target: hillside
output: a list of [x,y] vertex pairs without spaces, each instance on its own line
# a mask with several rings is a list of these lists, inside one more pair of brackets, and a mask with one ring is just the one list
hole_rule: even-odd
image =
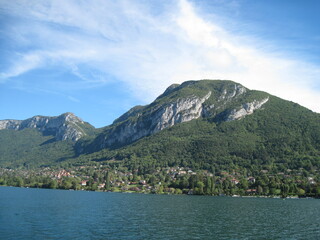
[[259,169],[268,168],[280,171],[303,168],[309,170],[319,168],[320,132],[320,115],[292,102],[286,101],[266,93],[258,91],[253,91],[231,81],[191,81],[178,85],[171,86],[151,104],[134,108],[122,116],[95,138],[84,142],[78,141],[80,151],[92,154],[80,156],[79,160],[84,162],[89,160],[102,161],[110,159],[123,160],[125,165],[160,166],[185,166],[197,169],[212,169],[219,170],[235,168],[250,168],[255,167]]
[[93,126],[83,121],[71,113],[66,113],[56,117],[37,116],[24,120],[0,120],[0,166],[14,167],[36,167],[44,165],[49,165],[61,162],[70,158],[75,157],[74,146],[75,142],[81,138],[81,137],[93,135],[96,131]]
[[152,135],[165,129],[184,122],[188,122],[195,119],[204,119],[215,122],[230,121],[243,118],[247,115],[251,114],[269,100],[266,93],[250,91],[241,85],[230,81],[217,81],[203,80],[201,81],[189,81],[179,85],[172,85],[152,103],[146,106],[138,106],[133,108],[126,113],[115,120],[113,124],[105,128],[103,132],[90,143],[83,144],[79,149],[80,152],[91,152],[100,150],[106,148],[113,149],[130,144],[141,138]]
[[[133,169],[138,167],[146,169],[170,166],[183,166],[195,169],[204,169],[214,172],[237,169],[255,171],[267,169],[277,172],[281,172],[287,169],[297,169],[302,168],[308,171],[318,171],[320,163],[320,115],[296,104],[276,97],[264,92],[250,90],[239,84],[231,81],[209,80],[189,81],[180,85],[176,84],[171,86],[151,104],[144,106],[136,106],[115,120],[113,124],[98,130],[86,125],[86,131],[78,139],[72,138],[62,141],[55,132],[47,135],[43,127],[33,128],[25,128],[20,130],[8,129],[0,130],[0,150],[5,153],[0,159],[1,166],[24,166],[28,165],[37,166],[61,163],[84,164],[94,161],[102,162],[114,162]],[[18,138],[14,145],[9,139]]]
[[[111,159],[124,160],[124,165],[132,166],[137,165],[148,166],[183,166],[195,169],[204,169],[218,171],[236,169],[251,169],[256,170],[267,169],[282,172],[288,169],[297,169],[302,168],[308,171],[319,169],[320,165],[320,120],[319,115],[294,103],[269,95],[269,101],[260,109],[240,120],[228,121],[221,121],[221,116],[225,116],[225,112],[205,118],[200,118],[174,126],[144,138],[124,147],[109,150],[105,150],[78,157],[83,161],[91,160],[100,161]],[[252,92],[250,94],[264,95],[266,93]]]

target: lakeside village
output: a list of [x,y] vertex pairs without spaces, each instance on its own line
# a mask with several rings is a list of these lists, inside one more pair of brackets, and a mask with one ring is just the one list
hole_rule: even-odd
[[313,197],[320,198],[320,176],[317,170],[311,174],[303,169],[297,170],[292,170],[288,169],[284,172],[273,173],[268,170],[261,170],[253,176],[245,170],[241,172],[233,171],[221,171],[215,174],[206,170],[201,170],[195,171],[192,169],[184,167],[170,167],[162,168],[158,167],[151,171],[145,171],[142,169],[135,169],[131,171],[124,167],[111,167],[107,165],[96,164],[91,166],[81,166],[65,168],[52,168],[48,167],[31,170],[0,168],[0,185],[6,186],[76,190],[99,191],[148,193],[161,194],[176,194],[228,196],[254,196],[277,197]]

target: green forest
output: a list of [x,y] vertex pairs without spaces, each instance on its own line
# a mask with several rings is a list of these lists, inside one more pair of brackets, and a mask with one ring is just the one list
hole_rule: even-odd
[[[292,102],[284,100],[266,93],[247,89],[230,81],[191,81],[178,85],[171,86],[151,104],[144,106],[136,106],[118,118],[109,126],[99,129],[92,129],[78,141],[57,141],[52,135],[43,133],[36,129],[28,129],[18,130],[4,129],[0,131],[0,166],[3,171],[1,175],[1,184],[6,185],[34,187],[52,187],[66,189],[71,187],[76,190],[81,181],[93,179],[84,189],[95,190],[95,186],[101,184],[110,185],[107,190],[122,191],[114,183],[122,178],[115,172],[132,173],[137,179],[126,179],[123,187],[136,187],[141,192],[143,186],[128,183],[143,180],[152,188],[143,191],[152,192],[166,192],[175,191],[185,193],[216,195],[249,195],[253,194],[268,195],[285,195],[318,196],[320,160],[320,115]],[[201,116],[192,120],[176,124],[154,133],[150,129],[158,113],[184,99],[194,99],[208,96],[209,90],[212,94],[201,106],[206,109]],[[89,167],[93,165],[102,165],[116,180],[109,180],[93,177],[93,173],[89,175],[81,175],[73,178],[67,177],[63,180],[48,176],[41,176],[36,180],[32,181],[31,172],[41,172],[43,168],[76,170],[78,166]],[[262,107],[238,120],[227,121],[226,116],[253,101],[269,99]],[[141,128],[137,130],[152,132],[137,139],[128,136],[127,142],[112,142],[108,145],[104,143],[122,132],[125,128],[135,124]],[[175,174],[174,179],[166,170],[182,168],[192,172],[192,174]],[[28,171],[19,177],[18,171]],[[250,177],[255,179],[255,182],[247,182]],[[155,182],[161,182],[161,187],[157,187]]]

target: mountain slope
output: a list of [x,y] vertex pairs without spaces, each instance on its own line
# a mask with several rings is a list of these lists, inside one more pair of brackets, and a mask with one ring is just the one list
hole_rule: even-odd
[[[260,168],[276,168],[281,171],[287,168],[297,169],[301,167],[309,170],[320,167],[320,115],[296,104],[259,91],[248,90],[240,85],[230,81],[191,81],[178,86],[169,87],[166,92],[149,105],[136,108],[121,117],[94,139],[81,145],[80,149],[92,154],[80,156],[78,161],[98,160],[102,161],[110,159],[123,160],[125,165],[140,164],[144,166],[167,166],[182,165],[196,168],[209,169],[213,167],[217,169],[228,169],[232,167],[251,168],[252,166]],[[186,105],[180,110],[177,106],[182,102]],[[143,136],[135,133],[141,129]],[[117,138],[117,134],[121,134],[122,138]],[[120,142],[123,138],[128,142]],[[109,140],[111,136],[113,139],[110,143]],[[192,104],[190,99],[195,99]]]
[[42,133],[35,129],[26,128],[20,131],[11,130],[5,129],[0,131],[0,167],[9,167],[13,168],[22,167],[37,167],[45,165],[51,165],[57,162],[60,162],[68,158],[74,157],[75,155],[72,141],[56,141],[54,137],[49,135],[45,136]]
[[24,166],[36,166],[50,164],[64,160],[75,156],[74,147],[74,143],[82,137],[92,135],[95,131],[94,127],[89,124],[84,122],[73,114],[71,113],[66,113],[56,117],[37,116],[24,120],[0,120],[0,165],[13,167]]
[[188,122],[195,119],[203,118],[210,119],[215,118],[215,121],[231,121],[236,119],[240,119],[260,108],[268,101],[268,95],[263,93],[255,94],[239,84],[229,81],[217,81],[203,80],[201,81],[189,81],[179,85],[176,84],[171,86],[160,96],[152,103],[146,106],[139,106],[133,108],[119,118],[110,126],[105,129],[91,144],[88,149],[79,148],[83,151],[87,152],[100,150],[104,148],[117,148],[131,143],[146,136],[152,135],[162,130],[184,122]]
[[[277,173],[289,169],[297,169],[302,168],[308,171],[317,171],[320,167],[320,115],[296,104],[276,97],[264,92],[250,90],[237,83],[231,81],[209,80],[189,81],[180,85],[176,84],[171,86],[151,104],[144,106],[136,106],[115,120],[110,126],[97,130],[90,125],[78,120],[54,125],[59,127],[53,128],[49,123],[63,117],[48,118],[48,121],[39,119],[38,124],[33,124],[34,118],[16,123],[0,121],[0,126],[6,125],[8,129],[0,130],[0,151],[4,153],[0,158],[0,165],[5,166],[10,166],[53,164],[65,162],[86,164],[91,161],[114,161],[134,169],[138,166],[145,169],[167,166],[187,166],[196,169],[207,169],[211,171],[243,169],[249,169],[257,171],[264,169],[274,169]],[[14,144],[7,139],[17,138]],[[78,135],[72,132],[80,130]]]
[[79,118],[72,113],[66,113],[56,117],[35,116],[25,120],[0,120],[0,130],[4,129],[21,130],[28,128],[31,129],[37,129],[45,135],[54,135],[56,140],[70,140],[75,142],[84,136],[90,134],[94,131],[94,127],[89,124],[84,122]]

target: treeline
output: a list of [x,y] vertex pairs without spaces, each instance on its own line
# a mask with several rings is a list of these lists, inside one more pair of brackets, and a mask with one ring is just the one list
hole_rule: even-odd
[[[23,187],[38,188],[59,189],[70,190],[70,189],[75,190],[85,190],[94,191],[98,190],[99,183],[91,179],[85,186],[81,186],[81,179],[76,177],[64,177],[59,180],[44,176],[30,177],[26,177],[24,178],[19,176],[7,175],[2,175],[0,178],[0,186],[4,186]],[[107,190],[105,187],[101,190]]]
[[212,195],[216,196],[220,195],[261,196],[275,196],[288,197],[292,196],[320,198],[320,179],[319,175],[311,177],[302,175],[288,175],[280,174],[270,175],[262,173],[254,177],[250,177],[236,173],[233,176],[225,172],[221,172],[214,175],[207,171],[199,171],[195,172],[191,171],[179,170],[179,167],[173,168],[156,168],[152,173],[142,168],[129,169],[124,167],[117,167],[117,170],[112,169],[108,165],[108,170],[104,169],[96,169],[92,168],[82,169],[77,172],[77,176],[66,176],[56,179],[49,176],[38,176],[34,174],[25,174],[21,177],[21,173],[11,172],[2,173],[0,177],[0,185],[22,187],[60,189],[89,190],[94,191],[99,190],[104,191],[125,192],[129,191],[134,192],[165,194],[182,194],[205,195]]
[[277,196],[286,197],[290,196],[311,197],[320,197],[320,184],[312,183],[306,178],[302,178],[298,180],[294,178],[288,178],[270,177],[262,176],[255,178],[255,182],[251,182],[246,178],[243,177],[239,180],[235,180],[231,178],[203,177],[199,176],[182,176],[168,186],[181,189],[183,193],[187,193],[191,189],[193,194],[202,195],[233,195],[248,196],[252,195],[257,196]]

